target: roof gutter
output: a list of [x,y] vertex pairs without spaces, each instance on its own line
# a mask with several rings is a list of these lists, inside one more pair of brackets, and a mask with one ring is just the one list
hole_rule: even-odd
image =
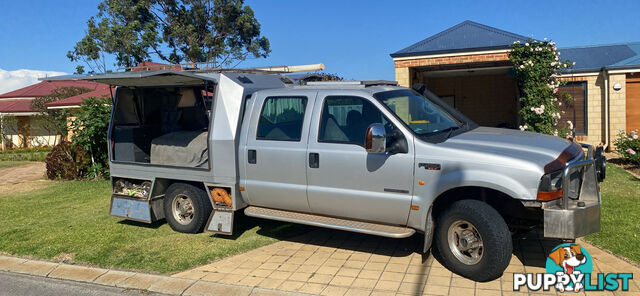
[[47,109],[51,110],[66,109],[75,108],[79,108],[82,106],[78,105],[67,105],[65,106],[48,106]]

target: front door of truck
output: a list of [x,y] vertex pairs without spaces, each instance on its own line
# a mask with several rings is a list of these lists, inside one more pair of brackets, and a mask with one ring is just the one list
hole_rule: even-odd
[[[389,120],[392,116],[382,111],[383,106],[369,96],[343,96],[337,91],[318,92],[318,99],[314,108],[308,148],[309,163],[307,167],[308,188],[307,192],[311,211],[319,214],[401,225],[406,225],[413,193],[413,179],[414,154],[413,139],[410,133],[403,132],[398,128],[398,124]],[[373,123],[383,123],[388,135],[395,134],[400,141],[406,141],[406,151],[400,152],[375,154],[367,153],[364,147],[365,134],[368,126]]]
[[251,100],[251,114],[249,119],[246,143],[242,150],[246,179],[240,185],[246,188],[243,196],[250,201],[251,205],[296,211],[309,212],[309,205],[307,200],[306,157],[308,133],[316,92],[302,90],[296,94],[289,91],[280,94],[276,91],[272,91],[255,96]]

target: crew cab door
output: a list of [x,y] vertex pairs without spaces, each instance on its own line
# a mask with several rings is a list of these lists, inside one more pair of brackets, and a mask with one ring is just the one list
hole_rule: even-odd
[[252,98],[250,104],[251,111],[248,125],[246,144],[240,149],[243,155],[240,159],[245,167],[245,179],[240,183],[245,189],[243,196],[252,205],[278,209],[306,212],[310,211],[307,199],[306,189],[307,185],[306,172],[308,133],[316,92],[302,90],[298,92],[285,92],[269,91],[265,93],[259,93]]
[[[348,96],[340,95],[340,90],[319,92],[314,109],[308,148],[309,163],[307,170],[308,187],[307,192],[312,213],[362,220],[401,225],[406,225],[412,200],[414,176],[413,172],[414,158],[413,138],[410,133],[402,132],[393,118],[381,104],[375,101],[370,95],[356,96]],[[368,126],[373,123],[383,123],[388,134],[394,132],[406,141],[406,151],[399,153],[367,153],[364,147],[365,134]]]

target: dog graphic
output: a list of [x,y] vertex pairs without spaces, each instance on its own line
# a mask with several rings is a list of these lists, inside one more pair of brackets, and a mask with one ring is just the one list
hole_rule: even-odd
[[[581,273],[575,268],[578,266],[586,263],[587,258],[582,253],[580,245],[571,245],[566,247],[561,247],[549,254],[549,258],[553,260],[553,262],[563,268],[564,274],[568,275],[573,274],[577,274]],[[583,283],[576,283],[574,287],[568,286],[566,288],[567,291],[572,291],[579,292],[583,287]],[[555,287],[563,293],[566,289],[562,283],[558,283]]]

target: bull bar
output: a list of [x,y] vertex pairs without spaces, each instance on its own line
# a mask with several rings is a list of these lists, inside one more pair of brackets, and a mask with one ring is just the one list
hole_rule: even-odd
[[[549,238],[574,239],[593,233],[600,231],[600,218],[601,198],[594,158],[594,150],[593,146],[585,144],[580,144],[583,149],[579,155],[567,163],[563,171],[562,182],[563,194],[562,198],[554,201],[548,202],[543,205],[544,217],[544,236]],[[581,179],[578,198],[574,199],[570,197],[571,175],[578,170]],[[588,150],[585,157],[584,149]]]

